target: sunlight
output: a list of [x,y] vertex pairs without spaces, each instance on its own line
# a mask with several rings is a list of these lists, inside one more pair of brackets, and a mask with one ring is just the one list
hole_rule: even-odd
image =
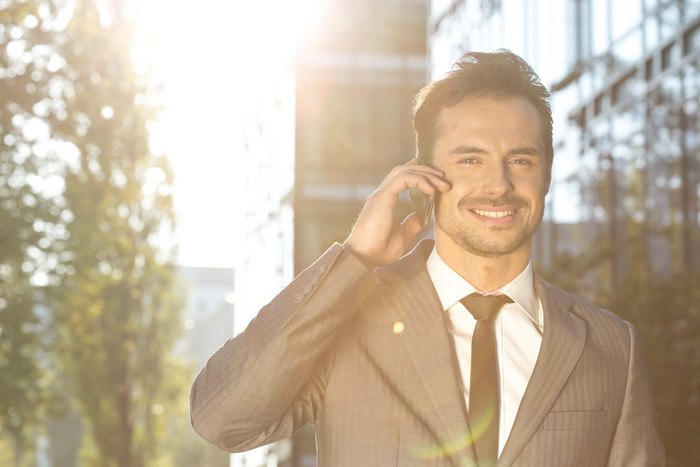
[[297,48],[306,30],[311,27],[313,20],[319,12],[320,0],[291,1],[278,0],[263,2],[246,2],[238,11],[238,15],[234,21],[236,32],[236,43],[240,45],[241,58],[243,62],[248,63],[254,67],[250,72],[254,75],[259,70],[263,70],[281,65],[288,66],[293,58]]
[[235,253],[233,249],[241,229],[235,200],[243,199],[242,163],[246,153],[243,125],[257,110],[261,102],[284,89],[290,94],[294,57],[298,46],[321,13],[322,0],[284,1],[203,0],[197,3],[160,0],[131,0],[130,16],[134,19],[140,39],[147,51],[138,54],[140,58],[148,56],[152,78],[165,86],[162,97],[165,108],[156,125],[151,127],[153,152],[168,155],[173,164],[176,177],[174,187],[176,208],[180,216],[178,235],[180,246],[180,261],[192,265],[230,266]]
[[135,19],[138,31],[150,40],[156,72],[167,80],[179,74],[184,69],[190,69],[189,75],[199,75],[200,79],[214,71],[223,71],[229,80],[250,84],[269,73],[288,70],[301,40],[305,34],[321,16],[323,2],[319,0],[299,0],[292,2],[283,0],[251,1],[202,0],[194,5],[189,2],[169,2],[165,0],[133,0],[131,16]]

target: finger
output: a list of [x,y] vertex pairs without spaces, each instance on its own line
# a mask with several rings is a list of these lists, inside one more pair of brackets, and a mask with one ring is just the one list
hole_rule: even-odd
[[426,165],[420,164],[417,159],[413,159],[402,165],[394,167],[391,171],[385,178],[382,184],[386,185],[403,177],[408,177],[406,187],[411,187],[416,186],[417,182],[415,178],[411,182],[410,177],[425,177],[440,190],[447,189],[449,185],[445,178],[445,174],[442,170]]
[[407,169],[405,170],[424,172],[431,173],[439,176],[444,178],[444,173],[443,171],[432,166],[421,163],[418,158],[414,158],[409,161],[401,166],[395,167],[398,169]]
[[432,195],[438,192],[443,192],[447,191],[451,188],[451,184],[446,180],[440,177],[428,174],[418,174],[417,178],[406,179],[406,184],[407,188],[417,188],[424,192],[427,195]]
[[428,177],[428,179],[435,188],[440,191],[446,191],[450,186],[445,177],[444,171],[428,165],[425,165],[416,157],[402,166],[400,166],[406,174],[414,174]]
[[[381,188],[393,194],[397,194],[411,188],[418,188],[425,193],[429,195],[434,194],[439,191],[442,192],[449,190],[451,186],[449,182],[443,178],[442,172],[422,166],[415,166],[410,170],[401,170],[386,179]],[[427,170],[418,170],[420,169],[429,169]]]

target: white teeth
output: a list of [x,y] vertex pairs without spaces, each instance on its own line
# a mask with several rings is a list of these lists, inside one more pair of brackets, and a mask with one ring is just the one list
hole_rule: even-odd
[[472,210],[478,215],[495,219],[499,219],[504,217],[513,215],[515,212],[514,210],[504,211],[492,211]]

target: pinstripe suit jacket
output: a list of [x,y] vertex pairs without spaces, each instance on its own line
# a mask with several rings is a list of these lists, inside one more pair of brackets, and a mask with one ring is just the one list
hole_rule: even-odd
[[[445,316],[424,264],[433,244],[427,241],[392,266],[371,272],[339,245],[335,245],[262,309],[246,330],[220,347],[197,377],[191,391],[191,418],[194,429],[204,438],[228,452],[245,451],[289,436],[309,422],[316,426],[318,465],[323,466],[385,466],[396,465],[471,466],[476,464],[451,338],[446,329]],[[510,434],[497,466],[663,466],[665,454],[659,438],[650,382],[636,332],[630,324],[536,278],[536,288],[543,305],[545,328],[540,354]]]

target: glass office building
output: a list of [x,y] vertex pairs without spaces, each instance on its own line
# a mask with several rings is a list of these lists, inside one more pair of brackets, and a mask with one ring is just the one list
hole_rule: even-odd
[[504,46],[528,60],[552,92],[555,133],[555,164],[547,220],[539,233],[536,259],[547,268],[563,253],[598,253],[602,259],[595,270],[612,287],[643,257],[650,272],[665,274],[700,267],[699,205],[700,123],[697,116],[700,93],[700,2],[676,0],[494,0],[488,1],[432,0],[428,29],[430,58],[433,78],[448,69],[450,63],[467,50],[491,51]]
[[700,94],[700,3],[685,1],[574,2],[578,28],[570,39],[574,60],[569,73],[555,90],[575,92],[578,103],[569,111],[570,120],[579,130],[578,152],[582,174],[579,181],[584,202],[581,220],[601,225],[598,233],[607,240],[603,244],[619,253],[609,267],[613,281],[626,273],[631,259],[636,254],[644,254],[652,271],[667,274],[682,268],[697,268],[700,264],[698,228],[698,172],[699,152],[697,111]]

